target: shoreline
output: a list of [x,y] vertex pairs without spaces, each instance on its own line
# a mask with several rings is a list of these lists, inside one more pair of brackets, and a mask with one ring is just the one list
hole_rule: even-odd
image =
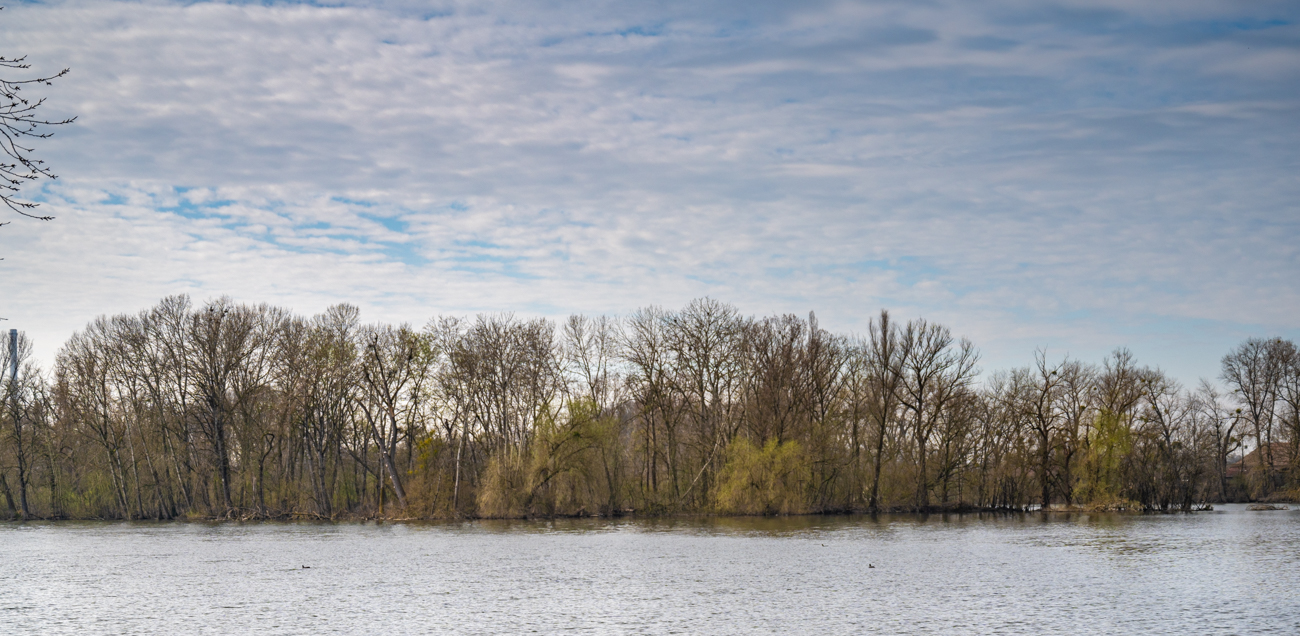
[[500,517],[478,516],[472,517],[422,516],[340,515],[330,518],[308,513],[292,513],[276,515],[212,516],[190,516],[167,519],[149,518],[124,519],[116,518],[65,518],[3,519],[0,523],[9,524],[32,523],[121,522],[233,524],[254,523],[414,523],[437,522],[611,520],[740,519],[791,519],[861,517],[912,517],[984,515],[1000,516],[1106,514],[1142,516],[1216,511],[1215,505],[1238,504],[1249,506],[1251,511],[1286,510],[1300,502],[1228,502],[1197,504],[1190,509],[1146,510],[1118,507],[1056,507],[1046,510],[1035,508],[1030,509],[955,507],[920,510],[902,508],[875,511],[855,510],[766,515],[693,512],[657,514],[638,514],[632,511],[615,514],[544,515]]

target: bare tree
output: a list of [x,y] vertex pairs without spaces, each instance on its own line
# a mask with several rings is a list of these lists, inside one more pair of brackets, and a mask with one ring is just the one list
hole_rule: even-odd
[[[0,76],[0,147],[11,162],[0,161],[0,200],[13,211],[23,216],[43,220],[50,220],[54,217],[34,214],[33,210],[40,204],[15,199],[23,185],[42,178],[58,178],[43,161],[34,157],[34,148],[28,145],[32,140],[49,138],[52,134],[41,127],[71,124],[77,117],[49,120],[42,111],[45,101],[43,97],[30,100],[21,94],[25,87],[48,85],[69,73],[71,69],[66,68],[52,75],[39,75],[26,79],[11,79]],[[14,58],[0,56],[0,69],[7,75],[15,71],[27,71],[30,67],[25,56]]]
[[444,321],[437,330],[445,366],[437,375],[437,381],[448,412],[460,422],[456,464],[457,480],[453,498],[458,506],[463,452],[468,453],[471,464],[485,466],[494,462],[498,470],[494,488],[523,487],[527,480],[523,469],[538,423],[553,420],[558,412],[565,383],[553,324],[545,320],[520,321],[507,314],[494,316],[481,315],[474,322]]
[[1227,466],[1229,456],[1241,448],[1241,437],[1237,430],[1242,420],[1242,412],[1241,408],[1233,409],[1225,404],[1218,388],[1206,379],[1202,379],[1196,393],[1196,410],[1206,422],[1212,437],[1215,452],[1214,461],[1217,491],[1217,498],[1221,501],[1226,500],[1228,493]]
[[146,368],[145,379],[152,394],[151,401],[161,428],[161,444],[163,451],[170,459],[168,467],[173,473],[187,509],[194,510],[197,502],[194,484],[198,433],[193,425],[192,411],[195,387],[191,373],[188,333],[191,310],[190,298],[182,295],[166,297],[155,307],[142,313],[142,321],[148,342],[149,352],[140,362]]
[[[615,411],[624,399],[626,386],[616,367],[621,356],[621,336],[617,319],[601,316],[594,318],[578,315],[569,318],[564,327],[565,355],[569,372],[576,382],[581,400],[588,400],[595,411],[594,418],[604,423],[613,423],[598,430],[603,434],[594,446],[599,456],[607,494],[605,506],[608,511],[618,510],[622,480],[624,455],[621,446],[626,420]],[[570,421],[583,415],[580,405],[571,398],[567,401]]]
[[797,429],[809,406],[806,385],[810,380],[804,359],[807,355],[805,344],[810,335],[805,324],[792,314],[753,322],[745,326],[741,340],[742,355],[746,368],[743,378],[746,407],[743,418],[745,427],[755,442],[760,445],[771,439],[781,443],[796,435]]
[[886,439],[897,420],[904,380],[904,366],[907,350],[899,340],[899,331],[890,319],[889,313],[882,309],[878,321],[870,322],[867,358],[868,392],[871,397],[868,411],[874,421],[873,460],[871,488],[867,506],[873,511],[879,510],[879,489]]
[[288,372],[298,371],[302,395],[301,431],[306,447],[305,460],[317,514],[327,518],[333,516],[330,469],[332,456],[340,444],[342,432],[352,415],[355,387],[357,355],[354,338],[358,325],[359,310],[352,305],[335,305],[313,320],[307,331],[300,365],[289,368]]
[[1260,339],[1252,338],[1247,340],[1223,358],[1221,376],[1232,389],[1252,430],[1259,463],[1255,468],[1258,488],[1257,496],[1266,496],[1272,491],[1274,483],[1273,436],[1276,411],[1285,370],[1283,341],[1279,339]]
[[360,368],[363,389],[358,398],[359,409],[380,453],[381,462],[400,507],[406,508],[406,493],[394,461],[401,432],[401,413],[414,406],[409,399],[421,374],[418,366],[422,363],[420,334],[403,325],[396,328],[382,325],[364,327],[361,332],[362,346]]
[[[32,343],[23,332],[4,333],[3,342],[3,367],[0,371],[0,380],[3,384],[4,410],[8,420],[5,434],[12,443],[17,471],[20,516],[24,521],[32,517],[28,496],[30,485],[37,424],[35,416],[41,407],[42,379],[31,357],[32,353]],[[4,483],[4,489],[8,492],[8,485]]]
[[1293,480],[1300,480],[1300,353],[1293,342],[1276,338],[1274,345],[1277,364],[1281,367],[1278,392],[1279,406],[1277,416],[1288,442],[1288,454],[1290,459],[1289,472]]
[[1076,360],[1067,359],[1060,368],[1063,421],[1058,443],[1060,474],[1058,481],[1062,497],[1067,505],[1073,505],[1076,484],[1079,455],[1087,441],[1086,434],[1088,423],[1095,415],[1093,400],[1097,371],[1095,367]]
[[1030,445],[1025,439],[1029,428],[1024,407],[1024,387],[1010,371],[995,371],[984,384],[976,415],[979,441],[975,445],[978,458],[977,506],[1001,509],[1020,508],[1031,498],[1027,495],[1030,470],[1033,460]]
[[903,368],[904,378],[899,399],[912,415],[907,425],[914,444],[916,472],[916,495],[914,504],[917,509],[929,508],[929,493],[932,483],[929,466],[930,443],[947,407],[967,389],[977,373],[976,366],[978,355],[970,342],[964,339],[956,344],[948,328],[921,320],[909,322],[902,331],[900,340],[903,351]]
[[731,430],[727,426],[731,410],[737,407],[736,392],[741,380],[739,348],[743,322],[733,306],[710,298],[692,300],[682,312],[668,316],[668,345],[675,361],[674,392],[682,401],[690,426],[690,437],[698,467],[686,488],[679,493],[677,505],[681,505],[694,493],[706,493],[711,487],[709,475],[716,470],[720,450],[725,448]]
[[191,316],[187,335],[192,344],[189,361],[192,376],[204,408],[197,418],[209,445],[217,475],[223,515],[234,515],[235,507],[231,496],[232,484],[232,430],[237,410],[235,390],[243,365],[256,354],[257,334],[256,312],[252,309],[235,303],[226,296],[209,303]]
[[843,448],[846,440],[842,428],[843,394],[847,381],[848,339],[821,329],[814,312],[809,311],[808,334],[801,357],[802,399],[808,422],[801,436],[809,454],[811,465],[812,494],[816,497],[816,509],[841,508],[842,504],[833,503],[838,496],[843,465]]
[[657,307],[648,307],[636,311],[627,319],[623,342],[626,361],[630,368],[628,381],[632,398],[637,406],[642,429],[640,442],[643,453],[643,491],[647,499],[658,505],[662,464],[664,481],[671,486],[674,499],[680,492],[678,477],[678,435],[681,412],[678,401],[674,396],[673,370],[674,360],[669,344],[667,312]]
[[1036,435],[1038,460],[1036,472],[1040,485],[1040,505],[1045,511],[1051,505],[1051,488],[1053,475],[1052,454],[1057,432],[1067,416],[1063,411],[1064,404],[1062,398],[1064,377],[1060,374],[1068,359],[1057,365],[1049,365],[1045,349],[1035,351],[1035,367],[1022,371],[1026,401],[1025,407],[1032,429]]
[[1144,406],[1140,420],[1144,425],[1145,438],[1154,441],[1156,455],[1146,468],[1151,472],[1146,484],[1137,484],[1149,495],[1144,502],[1153,508],[1167,509],[1175,506],[1189,511],[1198,494],[1196,490],[1201,472],[1207,468],[1195,451],[1198,446],[1193,438],[1198,432],[1193,425],[1195,404],[1182,391],[1179,383],[1157,370],[1150,374],[1144,383]]

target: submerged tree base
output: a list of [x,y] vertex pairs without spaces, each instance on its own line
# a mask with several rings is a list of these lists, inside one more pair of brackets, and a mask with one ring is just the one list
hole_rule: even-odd
[[[377,510],[346,511],[327,516],[308,511],[281,512],[277,511],[237,510],[220,515],[187,514],[174,517],[154,517],[126,518],[97,516],[81,517],[32,517],[34,521],[84,521],[229,522],[233,523],[310,521],[325,522],[411,522],[434,521],[604,519],[634,518],[647,519],[728,518],[744,518],[877,516],[984,515],[1073,514],[1104,513],[1143,514],[1214,511],[1211,503],[1196,504],[1190,507],[1164,510],[1112,503],[1088,505],[1056,505],[1046,510],[1036,506],[1012,507],[984,507],[963,503],[933,505],[925,507],[905,506],[883,507],[875,510],[864,508],[848,508],[810,512],[759,512],[639,511],[632,509],[621,509],[610,512],[586,512],[543,514],[492,514],[454,515],[436,514],[414,515],[406,511],[387,511],[381,515]],[[1252,511],[1289,510],[1288,505],[1252,504],[1247,508]],[[11,515],[7,521],[19,521],[18,515]]]

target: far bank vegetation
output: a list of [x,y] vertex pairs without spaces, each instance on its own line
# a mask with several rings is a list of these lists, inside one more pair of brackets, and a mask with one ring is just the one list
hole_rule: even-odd
[[728,304],[704,298],[675,311],[649,307],[622,318],[574,316],[561,323],[503,315],[434,318],[422,327],[361,323],[357,308],[342,304],[309,319],[272,306],[239,304],[223,297],[195,307],[187,297],[170,297],[137,314],[97,318],[64,344],[51,371],[38,368],[22,333],[16,343],[19,374],[11,376],[6,341],[0,443],[0,515],[25,518],[442,518],[695,513],[760,514],[1056,508],[1187,510],[1207,501],[1289,499],[1300,480],[1299,355],[1288,340],[1248,340],[1222,359],[1222,389],[1209,382],[1188,389],[1121,349],[1095,363],[1036,352],[1028,367],[981,373],[976,347],[941,325],[919,320],[898,323],[882,311],[864,335],[836,335],[819,328],[814,316],[743,317]]

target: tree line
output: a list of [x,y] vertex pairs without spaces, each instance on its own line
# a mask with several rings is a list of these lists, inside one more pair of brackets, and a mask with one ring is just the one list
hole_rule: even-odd
[[[21,332],[5,350],[3,432],[0,436],[0,496],[11,518],[431,518],[694,513],[766,514],[1071,507],[1184,511],[1209,501],[1293,496],[1300,479],[1300,356],[1289,340],[1251,338],[1222,359],[1222,390],[1207,380],[1191,390],[1120,348],[1096,364],[1037,351],[1030,366],[981,375],[977,349],[945,326],[920,319],[899,323],[883,310],[862,335],[836,335],[820,328],[814,316],[745,317],[726,303],[704,297],[677,311],[648,306],[622,318],[573,316],[560,323],[505,314],[435,317],[424,326],[363,324],[354,306],[338,305],[310,319],[273,306],[240,304],[223,297],[199,305],[175,295],[142,312],[95,319],[64,344],[49,372],[31,360],[31,342]],[[1256,460],[1230,470],[1229,462],[1251,449]]]

